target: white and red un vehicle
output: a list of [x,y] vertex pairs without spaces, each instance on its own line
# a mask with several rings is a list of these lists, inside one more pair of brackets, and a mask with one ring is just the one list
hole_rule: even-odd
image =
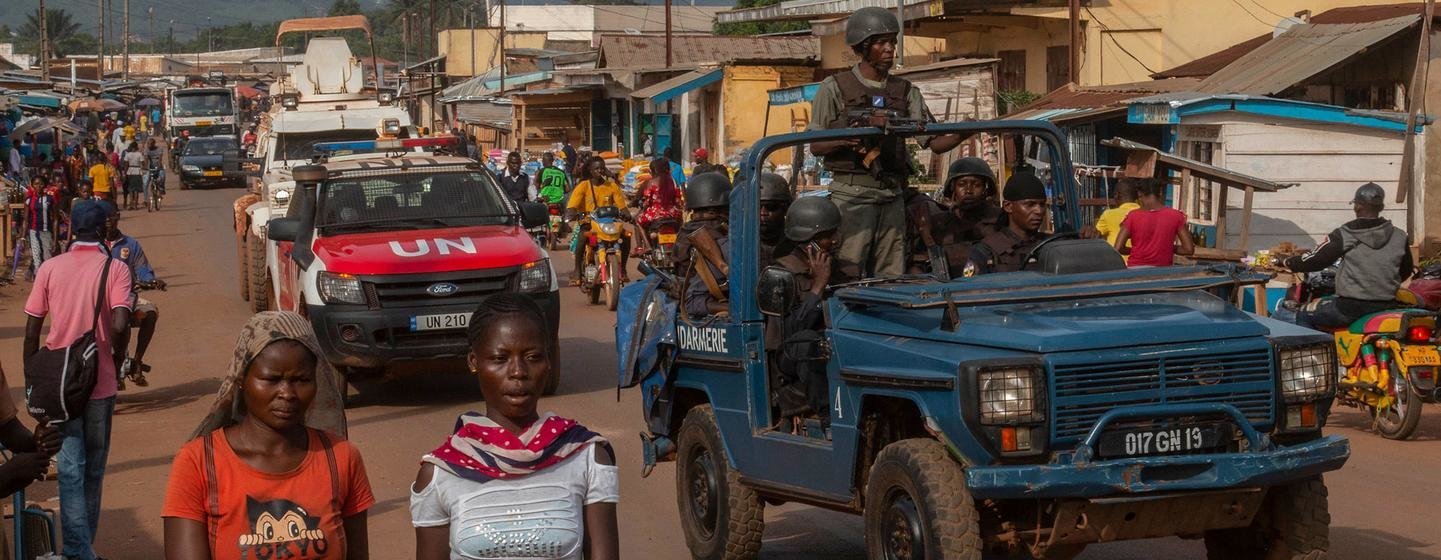
[[[276,244],[271,270],[278,308],[307,315],[329,360],[350,377],[379,373],[403,361],[462,360],[468,351],[465,326],[479,303],[495,293],[516,292],[532,297],[545,313],[554,349],[559,323],[559,294],[555,274],[547,254],[525,230],[547,220],[544,205],[513,203],[481,164],[467,158],[414,152],[333,157],[322,165],[303,165],[290,169],[298,188],[284,217],[270,220],[266,236]],[[544,393],[553,394],[559,382],[559,355],[552,355],[554,367]]]

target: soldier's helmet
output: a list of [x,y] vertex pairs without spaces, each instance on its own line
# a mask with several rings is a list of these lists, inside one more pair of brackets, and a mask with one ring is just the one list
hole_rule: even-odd
[[684,196],[686,209],[693,210],[720,208],[729,208],[730,180],[725,175],[718,173],[703,173],[692,177],[685,189]]
[[809,242],[817,235],[824,232],[836,230],[841,222],[841,214],[837,207],[827,198],[816,196],[810,196],[801,198],[791,205],[785,220],[785,237],[793,242],[802,243]]

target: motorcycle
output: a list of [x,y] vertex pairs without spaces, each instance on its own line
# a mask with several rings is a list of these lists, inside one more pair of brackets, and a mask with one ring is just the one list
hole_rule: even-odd
[[615,310],[619,301],[619,293],[622,286],[621,256],[622,242],[626,233],[619,208],[612,206],[604,206],[595,209],[591,214],[589,222],[581,226],[580,234],[574,237],[573,243],[585,243],[584,264],[581,285],[581,289],[587,296],[591,304],[598,304],[603,293],[607,309]]
[[548,227],[549,250],[556,250],[560,248],[560,240],[566,233],[566,224],[563,216],[564,210],[564,205],[557,203],[547,203],[549,218]]
[[[1436,312],[1422,307],[1425,297],[1403,286],[1397,292],[1397,308],[1373,313],[1354,321],[1348,328],[1331,329],[1338,365],[1337,402],[1368,411],[1372,414],[1374,430],[1387,439],[1403,440],[1409,438],[1417,428],[1423,403],[1441,402],[1441,389],[1436,381],[1441,369],[1441,353],[1438,349]],[[1332,267],[1320,272],[1302,275],[1282,305],[1283,312],[1293,312],[1310,301],[1334,294],[1336,269]]]
[[669,271],[673,268],[672,256],[680,228],[680,221],[675,219],[666,218],[657,220],[649,225],[647,232],[650,246],[650,250],[645,253],[645,261],[658,270]]

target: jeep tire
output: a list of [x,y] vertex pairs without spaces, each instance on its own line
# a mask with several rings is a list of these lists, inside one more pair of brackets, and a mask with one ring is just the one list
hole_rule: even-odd
[[711,405],[700,405],[690,410],[685,417],[677,434],[678,453],[676,466],[677,498],[684,535],[693,558],[700,560],[744,560],[756,558],[759,553],[764,525],[763,512],[764,505],[756,492],[739,482],[739,476],[729,465]]
[[964,472],[938,441],[918,438],[898,441],[881,450],[870,470],[864,496],[864,520],[867,557],[873,560],[979,560],[982,556],[982,544],[978,524],[978,513],[966,486]]
[[250,297],[249,288],[248,265],[249,257],[247,251],[247,245],[248,233],[242,233],[235,236],[237,250],[238,272],[237,276],[241,298],[245,301],[249,301]]
[[1329,527],[1328,492],[1322,478],[1318,476],[1287,485],[1270,487],[1263,506],[1249,527],[1209,531],[1204,536],[1208,560],[1325,560],[1329,546]]
[[247,255],[247,276],[249,284],[249,300],[251,311],[256,313],[270,309],[272,299],[265,249],[265,240],[247,233],[246,245]]

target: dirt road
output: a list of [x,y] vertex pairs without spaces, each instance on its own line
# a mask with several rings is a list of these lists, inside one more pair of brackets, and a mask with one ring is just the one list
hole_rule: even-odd
[[[149,360],[154,366],[149,389],[132,388],[119,397],[97,550],[113,559],[159,559],[162,549],[161,506],[170,460],[207,408],[227,366],[238,329],[249,314],[237,293],[229,209],[239,190],[172,191],[168,207],[158,214],[126,212],[120,227],[142,241],[160,276],[170,282],[169,292],[148,295],[161,309],[159,328]],[[1354,455],[1345,469],[1327,478],[1331,494],[1333,559],[1406,560],[1441,557],[1441,542],[1432,505],[1441,502],[1441,407],[1428,407],[1416,441],[1390,442],[1365,432],[1365,416],[1347,409],[1334,416],[1330,431],[1351,437]],[[641,480],[637,431],[642,427],[637,393],[632,390],[618,395],[614,388],[613,317],[602,308],[585,305],[576,289],[565,289],[561,341],[566,373],[558,396],[542,401],[543,409],[576,418],[612,439],[622,470],[621,530],[624,558],[688,558],[676,510],[673,466],[661,465],[650,478]],[[456,415],[482,406],[474,381],[459,372],[436,372],[367,388],[349,414],[351,437],[363,454],[378,503],[369,513],[373,558],[409,558],[413,553],[413,533],[409,524],[408,489],[421,456],[447,435]],[[859,518],[789,504],[767,510],[763,559],[822,558],[833,560],[864,558]],[[20,348],[24,322],[22,306],[29,285],[0,288],[0,355],[13,387],[21,383]],[[1081,558],[1096,559],[1205,558],[1199,542],[1168,539],[1092,546]],[[30,500],[45,502],[55,496],[53,481],[31,487]],[[557,258],[558,268],[569,269],[569,258]]]

